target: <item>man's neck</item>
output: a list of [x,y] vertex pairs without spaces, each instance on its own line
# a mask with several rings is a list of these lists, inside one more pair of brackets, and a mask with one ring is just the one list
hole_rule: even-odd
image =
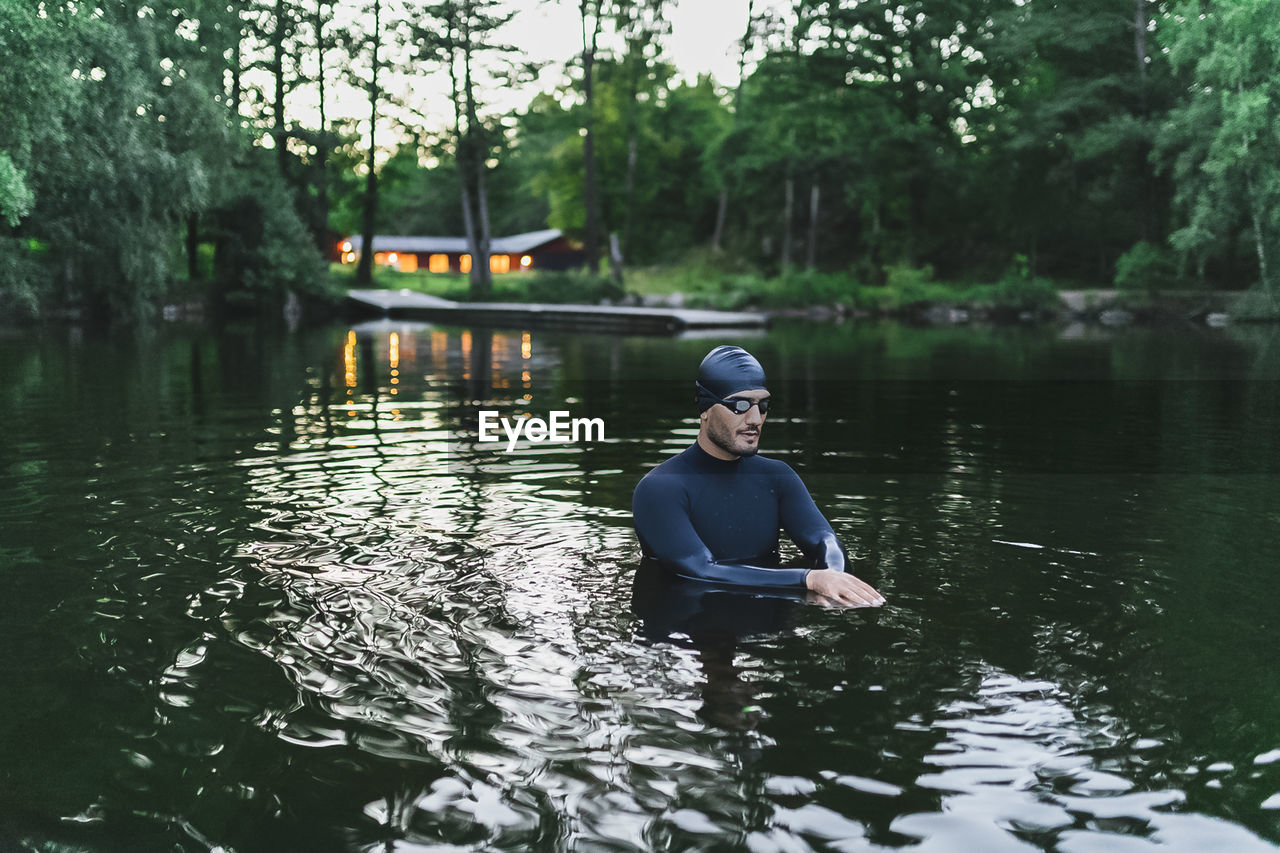
[[741,458],[737,455],[730,453],[717,445],[708,438],[704,430],[700,430],[697,439],[697,443],[700,448],[709,455],[717,459],[724,461],[735,461]]

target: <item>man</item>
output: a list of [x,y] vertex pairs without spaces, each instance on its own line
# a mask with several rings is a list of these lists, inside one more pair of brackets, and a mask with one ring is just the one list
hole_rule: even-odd
[[[821,514],[797,474],[784,462],[756,455],[770,397],[760,362],[737,346],[720,346],[711,351],[701,364],[695,385],[701,421],[697,441],[682,453],[661,463],[639,482],[633,496],[634,525],[645,557],[656,559],[683,577],[749,586],[805,588],[844,606],[880,606],[885,599],[871,587],[845,571],[845,554],[827,520]],[[783,528],[814,565],[813,569],[769,568],[778,561],[778,529]]]

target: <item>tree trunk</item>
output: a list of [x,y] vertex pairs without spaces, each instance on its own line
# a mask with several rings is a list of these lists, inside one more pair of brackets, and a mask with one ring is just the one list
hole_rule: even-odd
[[317,139],[317,153],[316,158],[318,170],[317,183],[317,203],[320,221],[320,239],[325,242],[326,255],[331,247],[327,246],[329,238],[329,217],[330,207],[328,189],[328,174],[327,163],[329,154],[326,109],[325,67],[324,63],[325,51],[323,36],[324,19],[323,14],[324,4],[323,0],[317,0],[315,10],[314,25],[318,56],[318,66],[317,77],[319,92],[319,133]]
[[806,259],[806,268],[810,270],[815,269],[816,263],[817,239],[818,232],[819,214],[820,189],[816,177],[811,188],[809,219],[809,229]]
[[591,33],[588,38],[587,21],[590,0],[581,0],[580,6],[583,46],[584,95],[586,106],[586,123],[583,144],[584,168],[585,252],[587,267],[593,273],[597,272],[600,252],[599,237],[601,229],[594,133],[595,120],[594,111],[593,69],[600,25],[600,6],[597,0]]
[[232,49],[231,70],[231,82],[230,105],[235,126],[239,128],[240,107],[242,99],[242,78],[241,45],[243,37],[243,26],[237,10],[235,20],[235,35]]
[[186,248],[189,280],[193,282],[199,278],[198,247],[199,243],[198,214],[193,213],[187,217],[186,228]]
[[793,176],[787,175],[785,182],[785,199],[783,219],[783,231],[781,253],[781,269],[784,273],[790,270],[791,263],[792,241],[792,221],[794,213],[794,188],[795,182]]
[[610,252],[609,256],[611,281],[619,288],[623,288],[624,284],[623,272],[624,264],[623,252],[617,232],[610,232]]
[[611,268],[618,267],[614,274],[615,279],[620,283],[621,275],[620,265],[623,251],[630,253],[634,210],[635,180],[638,162],[639,111],[638,96],[640,68],[646,62],[643,52],[643,43],[637,51],[634,41],[627,57],[630,64],[627,123],[628,127],[627,160],[624,187],[624,223],[620,249],[613,245],[617,240],[616,233],[611,236]]
[[723,237],[728,204],[728,192],[727,187],[722,185],[719,194],[716,221],[712,241],[712,251],[719,254],[722,250]]
[[635,180],[638,162],[638,128],[633,120],[628,143],[628,152],[625,181],[625,212],[624,227],[622,237],[622,246],[626,252],[630,252],[631,246],[632,228],[634,217],[634,196]]
[[1246,189],[1249,199],[1249,207],[1255,238],[1255,248],[1259,265],[1259,275],[1263,290],[1266,294],[1273,308],[1277,306],[1270,276],[1262,218],[1259,212],[1259,207],[1255,194],[1252,170],[1246,167]]
[[491,237],[485,174],[486,166],[484,153],[479,150],[477,134],[478,118],[472,71],[471,21],[473,12],[471,0],[466,0],[461,25],[463,61],[463,91],[466,116],[465,147],[469,174],[466,180],[475,188],[475,216],[470,246],[472,260],[470,276],[470,287],[473,300],[488,299],[492,291],[492,272],[490,266]]
[[487,196],[487,191],[485,171],[487,167],[482,158],[474,158],[476,169],[478,216],[477,252],[473,259],[473,272],[478,271],[479,275],[472,280],[478,281],[478,295],[483,299],[488,299],[492,292],[492,272],[490,264],[491,232]]
[[379,51],[381,39],[380,22],[381,0],[375,0],[374,7],[372,70],[369,92],[370,106],[370,132],[365,193],[363,210],[361,251],[356,273],[356,285],[363,287],[371,287],[374,258],[373,243],[375,227],[377,199],[377,180],[375,168],[377,107],[379,96],[378,81]]
[[[751,44],[754,19],[754,0],[748,0],[746,28],[741,41],[738,65],[739,78],[734,95],[733,128],[737,127],[740,117],[744,84],[746,56]],[[728,189],[722,176],[722,184],[719,195],[716,222],[712,240],[712,251],[717,254],[722,251],[729,196]]]
[[272,35],[272,53],[271,66],[274,82],[273,122],[272,137],[276,149],[278,163],[282,175],[286,174],[287,164],[287,141],[284,109],[285,103],[284,56],[285,49],[286,15],[285,0],[276,0],[274,29]]
[[1145,6],[1146,0],[1135,0],[1135,48],[1139,79],[1145,91],[1147,47],[1146,41],[1147,31],[1147,22]]
[[[475,261],[479,251],[475,217],[470,187],[473,172],[469,167],[468,138],[464,126],[463,97],[457,71],[456,45],[451,42],[448,64],[454,113],[455,167],[458,179],[461,209],[468,254],[472,261],[468,274],[472,299],[478,300],[483,298],[474,272],[476,265]],[[448,20],[448,33],[451,40],[455,25],[455,19]]]

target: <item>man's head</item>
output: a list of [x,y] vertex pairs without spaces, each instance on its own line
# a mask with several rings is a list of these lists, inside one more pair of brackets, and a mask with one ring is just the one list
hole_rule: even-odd
[[[769,399],[764,370],[760,364],[751,354],[737,346],[719,346],[712,350],[701,363],[695,385],[700,415],[699,443],[706,451],[719,458],[728,459],[755,454],[759,448],[759,441],[765,417],[759,404]],[[734,410],[743,406],[739,399],[751,404],[742,414]]]

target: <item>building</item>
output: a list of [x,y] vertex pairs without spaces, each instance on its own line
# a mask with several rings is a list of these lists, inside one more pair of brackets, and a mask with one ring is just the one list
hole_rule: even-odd
[[[402,272],[413,272],[424,269],[434,273],[469,273],[472,261],[465,238],[449,237],[375,235],[372,242],[375,264],[390,266]],[[549,229],[492,239],[490,253],[490,268],[493,274],[533,270],[562,270],[581,265],[583,258],[582,252],[573,248],[559,229]],[[353,234],[339,244],[341,263],[348,264],[357,262],[362,246],[362,237]]]

